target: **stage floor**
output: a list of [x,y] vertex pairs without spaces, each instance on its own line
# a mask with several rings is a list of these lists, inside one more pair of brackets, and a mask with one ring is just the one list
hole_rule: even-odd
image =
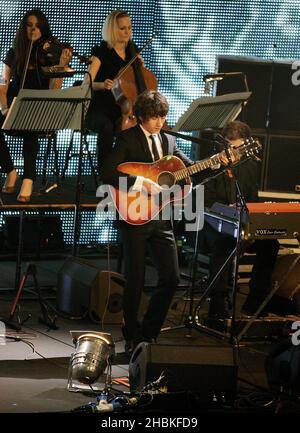
[[[80,319],[70,319],[64,314],[58,314],[56,321],[57,329],[52,329],[40,323],[41,311],[40,304],[32,290],[32,282],[29,276],[20,301],[17,314],[21,320],[30,315],[19,332],[7,327],[6,332],[7,338],[1,338],[0,359],[0,386],[1,392],[0,413],[69,412],[79,407],[96,401],[99,390],[93,394],[86,389],[75,392],[68,391],[67,386],[71,355],[76,350],[69,331],[93,331],[110,333],[115,344],[115,355],[113,359],[112,375],[113,381],[112,386],[115,393],[129,393],[128,367],[129,361],[124,352],[124,341],[122,337],[120,324],[101,325],[92,322],[88,317]],[[218,411],[230,411],[271,412],[276,408],[271,404],[263,407],[266,402],[270,402],[274,396],[270,391],[267,381],[264,363],[267,355],[280,339],[263,337],[249,340],[241,340],[236,352],[238,356],[238,368],[237,393],[234,405],[218,406]],[[221,364],[224,346],[228,347],[227,340],[205,333],[201,327],[190,327],[186,325],[190,304],[190,290],[182,286],[187,283],[182,279],[182,284],[176,293],[164,325],[168,330],[161,332],[157,342],[158,348],[170,344],[170,350],[180,345],[179,356],[185,356],[186,347],[192,345],[199,354],[209,354],[209,346],[216,347]],[[56,308],[56,295],[57,273],[64,262],[63,260],[44,260],[36,263],[38,276],[42,295],[52,307]],[[12,289],[14,280],[14,262],[0,261],[0,272],[7,277],[1,282],[0,295],[0,317],[7,318],[16,292]],[[149,290],[154,278],[153,269],[148,268],[146,281]],[[238,295],[238,310],[245,297],[246,288],[242,287]],[[170,408],[166,397],[166,404],[160,402],[160,409],[167,412]],[[201,362],[195,379],[198,383],[202,372]],[[199,289],[195,288],[195,306],[200,294]],[[207,305],[205,303],[199,314],[206,315]],[[188,369],[191,361],[187,359],[182,368]],[[105,385],[101,381],[93,386],[100,389]],[[100,265],[99,259],[95,259],[104,270],[106,261]],[[49,312],[52,318],[55,313],[51,308]],[[201,410],[205,412],[205,405],[201,404]],[[185,409],[185,400],[180,407]],[[112,261],[112,269],[117,264]],[[190,392],[188,383],[186,392]],[[135,408],[140,412],[142,408]]]

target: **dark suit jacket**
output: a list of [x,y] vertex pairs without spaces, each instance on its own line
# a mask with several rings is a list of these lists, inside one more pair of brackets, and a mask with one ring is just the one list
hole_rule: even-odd
[[[120,176],[127,176],[128,187],[132,186],[136,180],[135,176],[121,174],[117,169],[118,165],[125,162],[136,162],[151,163],[153,162],[146,136],[138,124],[136,126],[121,132],[118,136],[113,150],[105,160],[103,165],[102,176],[103,182],[117,187]],[[174,155],[180,158],[186,166],[191,165],[193,162],[177,147],[174,136],[169,135],[162,131],[160,135],[162,144],[163,155]]]
[[[235,183],[233,178],[230,178],[225,170],[224,172],[215,178],[208,181],[205,185],[205,191],[204,195],[205,201],[205,206],[210,207],[216,202],[222,203],[227,205],[235,203],[236,193]],[[251,160],[247,160],[234,168],[235,174],[246,202],[258,202],[258,165],[256,161]]]

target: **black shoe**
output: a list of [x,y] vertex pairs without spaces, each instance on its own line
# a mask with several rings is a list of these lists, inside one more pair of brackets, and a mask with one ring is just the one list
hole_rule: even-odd
[[133,341],[134,340],[125,340],[124,353],[125,351],[126,356],[131,357],[133,352],[135,348]]
[[156,339],[148,337],[144,337],[142,336],[140,337],[139,337],[135,339],[134,339],[133,343],[134,349],[135,351],[135,349],[139,344],[144,342],[147,343],[156,343]]
[[208,318],[215,319],[225,319],[230,317],[230,315],[227,304],[227,299],[226,295],[221,294],[217,294],[212,297],[209,305]]
[[204,319],[203,324],[207,327],[223,333],[227,331],[227,322],[224,318],[220,318],[214,317],[216,318],[210,317],[206,317],[208,318]]

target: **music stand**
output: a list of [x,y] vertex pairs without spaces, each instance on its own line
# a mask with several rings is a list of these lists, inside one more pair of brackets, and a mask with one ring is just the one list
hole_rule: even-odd
[[253,92],[241,92],[212,97],[204,96],[193,101],[188,109],[183,114],[172,129],[173,132],[182,131],[199,131],[207,128],[220,129],[224,127],[227,123],[236,119],[244,106],[248,101],[252,93]]
[[[30,132],[51,134],[59,130],[68,129],[80,131],[80,146],[75,205],[74,234],[73,252],[76,256],[80,232],[80,214],[81,192],[82,159],[83,145],[83,129],[84,119],[91,97],[91,90],[89,84],[84,84],[80,86],[64,89],[49,90],[21,89],[13,101],[2,127],[3,131],[21,132],[30,131]],[[36,283],[36,274],[31,264],[25,274],[25,278],[20,285],[20,269],[22,250],[22,237],[23,211],[20,212],[20,225],[18,247],[16,266],[16,289],[19,289],[17,295],[16,300],[18,300],[23,286],[29,273],[33,275]],[[40,302],[41,302],[40,292],[38,293]],[[15,304],[12,311],[15,312]],[[43,306],[41,303],[42,310],[44,314]],[[83,71],[77,71],[76,72],[83,73]],[[10,317],[12,320],[13,313]]]
[[83,129],[84,119],[91,97],[91,92],[89,84],[64,89],[46,90],[22,89],[12,103],[2,128],[5,131],[22,132],[27,131],[44,133],[49,134],[65,129],[80,130],[80,146],[76,192],[75,205],[74,242],[73,247],[74,256],[77,252],[80,231],[79,226],[79,215],[81,196],[82,155],[83,151]]
[[[248,101],[252,92],[242,92],[238,93],[228,94],[215,97],[202,97],[195,100],[180,118],[172,129],[171,134],[183,138],[183,136],[176,131],[180,130],[187,131],[197,131],[208,128],[219,129],[224,128],[228,122],[234,121]],[[175,327],[176,328],[186,327],[189,328],[197,327],[197,329],[203,327],[199,323],[195,324],[195,314],[198,307],[194,311],[193,307],[195,284],[196,279],[195,275],[197,266],[198,240],[198,232],[195,241],[194,251],[191,282],[189,298],[190,302],[188,318],[185,324]],[[238,251],[239,237],[237,240],[237,248],[234,249],[221,270]],[[217,336],[223,336],[223,333],[214,330],[210,331]],[[239,234],[241,230],[241,225],[236,222]],[[204,332],[211,329],[203,325]],[[162,330],[169,331],[175,328],[170,327]],[[203,295],[198,305],[199,305],[204,297]],[[209,292],[206,289],[205,295]],[[212,288],[212,282],[209,287]],[[232,343],[232,334],[230,340]],[[214,282],[218,276],[212,281]]]

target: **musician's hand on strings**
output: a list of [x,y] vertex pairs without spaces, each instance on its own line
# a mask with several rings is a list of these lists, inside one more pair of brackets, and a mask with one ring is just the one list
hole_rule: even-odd
[[233,145],[231,148],[230,146],[229,153],[230,151],[230,156],[232,164],[234,164],[239,161],[241,156],[240,155],[237,149]]
[[240,154],[237,149],[242,145],[244,144],[244,139],[240,138],[236,139],[226,139],[227,143],[226,148],[221,154],[219,159],[220,159],[221,164],[227,166],[230,164],[228,163],[234,164],[240,160]]
[[59,65],[60,66],[68,66],[72,58],[72,50],[68,48],[64,48],[62,51],[60,58]]
[[223,153],[221,154],[219,159],[220,159],[221,164],[227,166],[229,163],[229,161],[225,153],[221,152]]
[[139,54],[137,57],[138,63],[139,61],[140,66],[145,67],[145,64],[143,59],[141,55]]
[[143,182],[142,188],[150,195],[155,195],[159,194],[163,190],[160,185],[150,179],[144,179]]
[[110,79],[106,79],[103,83],[104,89],[107,90],[111,90],[114,84],[114,81]]
[[234,164],[240,160],[241,156],[241,155],[238,150],[239,147],[243,145],[244,145],[244,139],[242,138],[236,138],[238,139],[234,139],[230,140],[230,144],[231,144],[228,150],[230,153],[230,157],[232,164]]
[[219,158],[222,164],[223,165],[228,166],[230,162],[231,163],[234,164],[239,161],[240,157],[239,153],[233,146],[229,146],[228,149],[230,160],[229,159],[226,152],[222,152],[222,153]]
[[3,117],[7,117],[6,116],[9,110],[6,106],[6,108],[1,108],[1,113]]

